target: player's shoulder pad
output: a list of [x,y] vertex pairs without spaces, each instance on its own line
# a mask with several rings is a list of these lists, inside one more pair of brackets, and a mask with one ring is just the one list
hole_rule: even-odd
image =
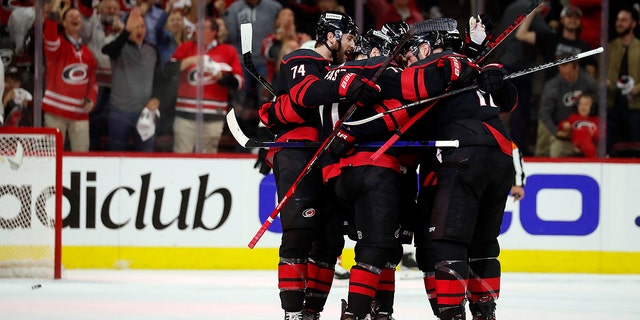
[[301,48],[291,52],[287,54],[283,57],[282,62],[284,64],[290,63],[296,60],[306,60],[313,61],[315,60],[324,62],[328,61],[325,58],[314,50]]

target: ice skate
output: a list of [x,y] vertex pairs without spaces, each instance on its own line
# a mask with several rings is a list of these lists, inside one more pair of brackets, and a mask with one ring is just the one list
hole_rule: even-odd
[[441,308],[438,315],[438,319],[441,320],[466,320],[464,305],[461,306],[457,306]]
[[315,312],[308,310],[303,310],[301,319],[304,320],[319,320],[320,318],[320,314],[319,312]]
[[474,320],[496,320],[495,313],[496,304],[494,299],[490,297],[482,297],[476,302],[471,302],[469,305],[470,310]]
[[284,320],[303,320],[302,313],[303,312],[285,312]]
[[413,255],[412,251],[408,253],[404,253],[401,260],[400,265],[402,269],[411,270],[416,270],[418,269],[418,265],[416,261],[413,256]]
[[358,317],[352,313],[347,311],[346,311],[348,306],[346,300],[342,299],[341,302],[341,316],[340,320],[373,320],[370,314],[368,314],[364,317]]
[[374,319],[377,320],[395,320],[390,313],[384,312],[379,312]]

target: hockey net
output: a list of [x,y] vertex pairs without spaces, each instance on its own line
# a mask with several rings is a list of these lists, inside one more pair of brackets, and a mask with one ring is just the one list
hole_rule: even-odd
[[45,128],[0,128],[0,278],[16,278],[20,277],[37,278],[50,278],[59,279],[61,275],[61,233],[62,181],[61,177],[62,161],[62,137],[57,129]]

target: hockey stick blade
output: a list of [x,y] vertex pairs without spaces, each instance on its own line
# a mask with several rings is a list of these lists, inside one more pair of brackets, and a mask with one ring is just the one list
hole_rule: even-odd
[[[380,118],[388,114],[423,104],[432,101],[448,97],[471,90],[477,89],[477,85],[473,85],[446,92],[440,95],[422,100],[410,103],[397,108],[391,109],[360,120],[350,121],[343,123],[351,126],[364,124]],[[604,51],[603,47],[600,47],[570,56],[551,62],[519,71],[509,74],[504,77],[504,80],[516,78],[521,76],[550,68],[559,65],[584,58],[593,55],[601,53]]]
[[416,23],[416,29],[414,33],[418,33],[434,31],[452,31],[457,28],[457,22],[455,19],[447,18],[432,18],[434,19],[429,19],[421,21]]
[[250,53],[252,50],[252,27],[251,23],[244,23],[240,25],[241,37],[241,46],[242,54]]
[[249,138],[242,131],[238,122],[233,107],[228,112],[226,116],[226,122],[231,134],[240,145],[245,148],[248,148],[247,143],[249,142]]

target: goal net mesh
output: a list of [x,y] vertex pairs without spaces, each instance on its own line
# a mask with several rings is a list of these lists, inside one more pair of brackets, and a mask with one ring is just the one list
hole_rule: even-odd
[[61,196],[60,178],[61,160],[59,134],[56,130],[32,129],[30,133],[28,129],[10,131],[0,130],[0,277],[9,278],[25,277],[38,278],[60,278],[60,212]]

